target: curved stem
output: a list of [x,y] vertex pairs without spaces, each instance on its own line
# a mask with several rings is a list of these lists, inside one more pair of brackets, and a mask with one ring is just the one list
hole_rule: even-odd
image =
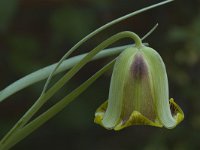
[[119,33],[118,33],[112,36],[111,37],[104,41],[95,48],[87,55],[76,65],[65,75],[45,93],[45,99],[48,99],[58,91],[66,82],[70,80],[73,76],[76,73],[87,63],[99,52],[103,49],[119,40],[125,38],[130,38],[134,40],[135,42],[135,46],[137,47],[141,47],[142,45],[142,43],[140,39],[135,33],[128,31],[124,31]]
[[112,36],[106,40],[104,41],[91,51],[77,64],[58,81],[45,93],[39,97],[39,98],[32,106],[24,115],[14,126],[4,137],[1,141],[0,144],[0,145],[4,145],[9,138],[12,138],[13,135],[28,122],[37,111],[42,107],[44,103],[56,93],[59,89],[63,87],[65,83],[69,81],[82,67],[87,63],[99,52],[103,49],[117,41],[124,38],[130,38],[134,40],[137,47],[143,46],[142,45],[141,39],[134,33],[129,31],[123,31]]
[[24,125],[39,109],[46,101],[50,98],[72,78],[83,66],[87,63],[99,52],[103,49],[117,41],[124,38],[131,38],[135,41],[137,46],[140,47],[142,44],[140,39],[135,33],[127,31],[126,31],[115,34],[100,44],[90,52],[76,65],[53,85],[45,94],[40,97],[38,101],[33,105],[25,115],[25,117],[23,117],[23,122],[25,122],[21,125]]

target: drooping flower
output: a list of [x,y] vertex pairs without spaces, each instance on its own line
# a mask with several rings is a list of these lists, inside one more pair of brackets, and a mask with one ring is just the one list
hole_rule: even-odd
[[169,99],[168,82],[167,75],[164,63],[162,59],[158,53],[153,49],[149,47],[144,46],[140,47],[131,47],[123,51],[119,56],[116,61],[111,79],[111,81],[108,100],[101,105],[97,110],[95,114],[95,123],[99,124],[107,129],[119,130],[132,125],[149,125],[159,127],[173,128],[179,123],[183,120],[184,116],[183,112],[179,106],[175,103],[173,99]]

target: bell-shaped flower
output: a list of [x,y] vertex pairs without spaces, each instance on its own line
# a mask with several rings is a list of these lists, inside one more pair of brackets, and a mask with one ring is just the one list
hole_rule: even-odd
[[97,110],[95,114],[95,123],[99,124],[107,129],[119,130],[132,125],[149,125],[159,127],[174,128],[177,124],[183,120],[184,116],[183,112],[179,106],[175,103],[173,99],[169,99],[168,82],[167,75],[164,63],[162,59],[158,53],[153,49],[149,47],[143,46],[139,48],[137,47],[132,47],[125,50],[120,54],[116,61],[111,79],[108,101],[104,102]]

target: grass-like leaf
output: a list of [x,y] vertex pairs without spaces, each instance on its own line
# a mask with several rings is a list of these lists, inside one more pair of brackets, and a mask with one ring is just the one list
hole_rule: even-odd
[[[45,79],[46,79],[53,70],[58,64],[59,63],[56,63],[40,69],[32,73],[25,76],[11,84],[1,91],[0,92],[0,102],[4,101],[5,99],[19,91],[22,90],[27,87]],[[87,53],[72,57],[66,60],[64,60],[60,66],[54,74],[54,75],[67,70],[71,68],[87,55],[89,53]],[[121,52],[128,47],[133,46],[131,43],[130,45],[126,45],[117,47],[110,48],[103,50],[95,56],[92,60],[95,60],[111,56],[115,55]]]
[[[53,117],[58,113],[63,110],[66,106],[76,98],[82,93],[93,83],[104,73],[114,65],[115,60],[113,60],[97,72],[91,77],[77,88],[69,94],[54,105],[45,112],[32,121],[22,128],[17,131],[15,135],[4,143],[5,144],[1,147],[0,148],[5,149],[9,149],[15,145],[17,143],[23,139],[34,131],[46,122]],[[7,144],[8,143],[10,144]]]

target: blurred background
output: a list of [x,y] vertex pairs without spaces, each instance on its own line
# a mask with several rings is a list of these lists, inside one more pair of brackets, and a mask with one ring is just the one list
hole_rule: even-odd
[[[107,99],[111,72],[108,72],[97,81],[75,101],[71,103],[68,107],[24,140],[15,146],[12,150],[42,150],[46,149],[51,150],[57,149],[62,150],[68,149],[79,150],[154,150],[195,150],[200,149],[200,100],[199,96],[200,88],[200,71],[199,67],[200,63],[199,59],[200,55],[200,0],[177,0],[174,2],[154,9],[136,16],[114,26],[99,34],[89,41],[76,51],[73,55],[79,54],[90,51],[94,47],[113,34],[125,30],[130,30],[142,36],[158,22],[159,26],[154,33],[145,40],[152,47],[158,51],[162,57],[166,65],[169,81],[170,94],[181,107],[185,114],[185,120],[173,130],[168,130],[164,128],[156,128],[148,126],[133,126],[125,129],[119,132],[109,131],[93,123],[94,115],[95,110],[103,101]],[[27,0],[0,0],[0,89],[2,89],[16,80],[34,71],[58,61],[73,45],[86,35],[102,25],[114,19],[133,11],[155,3],[160,2],[160,0],[143,0],[139,1],[133,0]],[[45,82],[40,82],[10,97],[0,104],[0,137],[2,137],[25,112],[33,103],[38,97]],[[42,112],[79,85],[93,74],[112,58],[106,58],[91,63],[85,66],[64,88],[43,107]],[[124,40],[115,45],[129,44],[130,40]],[[55,77],[56,81],[62,74]]]

